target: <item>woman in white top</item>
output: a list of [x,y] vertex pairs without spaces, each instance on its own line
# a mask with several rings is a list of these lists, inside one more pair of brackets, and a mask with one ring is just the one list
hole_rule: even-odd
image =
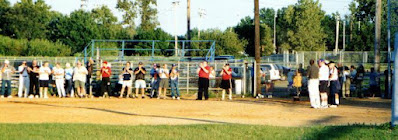
[[164,64],[162,68],[159,71],[160,82],[159,83],[159,96],[156,98],[160,99],[160,95],[162,94],[162,89],[163,91],[163,99],[166,99],[166,93],[167,89],[169,86],[169,79],[168,81],[169,75],[169,69],[167,68],[167,64]]
[[46,99],[49,97],[47,96],[49,81],[49,76],[51,73],[51,69],[49,68],[49,64],[48,62],[44,62],[44,64],[41,68],[40,66],[39,73],[39,82],[40,86],[39,90],[40,98],[44,98]]
[[73,79],[77,93],[82,99],[84,97],[82,96],[86,96],[85,88],[86,76],[88,74],[88,70],[84,67],[80,61],[77,62],[77,67],[75,67],[74,72]]
[[65,73],[64,69],[60,66],[60,63],[56,63],[56,67],[54,69],[53,67],[53,72],[55,80],[57,91],[59,98],[66,97],[66,95],[64,85],[65,82],[64,77]]

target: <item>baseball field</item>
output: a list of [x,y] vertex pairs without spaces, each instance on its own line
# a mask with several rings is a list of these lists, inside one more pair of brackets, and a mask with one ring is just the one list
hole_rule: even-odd
[[387,139],[398,137],[398,131],[389,128],[391,100],[381,99],[360,99],[354,98],[341,100],[342,105],[337,108],[321,109],[311,109],[307,100],[297,102],[284,98],[263,99],[243,98],[236,98],[232,101],[220,101],[213,99],[206,101],[196,101],[191,97],[186,97],[181,100],[161,99],[119,99],[115,98],[109,99],[98,98],[90,99],[61,99],[57,98],[43,99],[0,99],[0,139],[123,139],[233,139],[244,139],[248,138],[263,139],[270,138],[293,139],[321,139],[325,138],[340,139],[360,138],[365,139]]

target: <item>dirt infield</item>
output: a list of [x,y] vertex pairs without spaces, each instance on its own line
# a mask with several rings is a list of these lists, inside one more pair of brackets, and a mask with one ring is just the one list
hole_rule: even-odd
[[377,124],[389,122],[391,115],[390,109],[391,101],[382,99],[355,99],[341,100],[342,104],[339,108],[319,109],[310,109],[308,101],[293,102],[287,99],[262,99],[258,100],[253,98],[237,99],[233,101],[217,101],[213,100],[207,101],[183,100],[133,99],[60,99],[56,98],[44,99],[14,99],[0,99],[0,123],[84,123],[126,125],[151,125],[168,124],[172,125],[189,124],[214,123],[229,123],[252,124],[283,126],[307,126],[325,124],[331,125],[350,124],[354,123]]

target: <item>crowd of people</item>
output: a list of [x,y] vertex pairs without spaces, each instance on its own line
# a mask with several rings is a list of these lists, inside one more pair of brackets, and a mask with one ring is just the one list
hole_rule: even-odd
[[[92,83],[93,66],[94,62],[90,59],[85,67],[80,61],[76,61],[76,66],[73,68],[70,63],[66,63],[64,68],[60,63],[56,63],[54,67],[50,67],[49,62],[44,62],[41,67],[36,60],[32,60],[32,65],[28,66],[26,61],[23,61],[16,71],[7,59],[5,61],[0,74],[2,82],[0,98],[12,98],[11,91],[11,85],[12,75],[15,73],[19,74],[18,92],[17,96],[21,98],[48,98],[49,85],[54,85],[53,89],[58,97],[62,98],[69,97],[73,98],[76,97],[85,98],[97,96],[103,98],[115,96],[111,80],[112,78],[112,69],[110,65],[107,61],[103,61],[101,66],[97,74],[97,85],[96,95],[91,95],[92,87],[90,86]],[[118,76],[118,81],[115,87],[119,94],[118,98],[146,98],[145,93],[147,86],[145,76],[147,72],[142,62],[139,62],[137,67],[133,69],[130,62],[126,62]],[[166,95],[169,88],[171,89],[171,98],[180,100],[180,92],[178,86],[179,70],[178,72],[177,65],[173,64],[170,69],[167,64],[160,65],[155,63],[150,71],[151,80],[150,84],[151,92],[149,98],[166,99]],[[200,63],[197,72],[199,78],[198,87],[198,95],[197,100],[202,100],[203,94],[206,101],[209,97],[208,91],[211,75],[215,76],[214,71],[208,64],[209,63],[205,61]],[[222,90],[222,100],[224,100],[227,92],[229,93],[228,99],[232,100],[232,70],[227,63],[220,72],[222,79],[221,86]],[[133,88],[135,86],[135,94],[132,94]]]
[[[311,105],[311,107],[318,109],[319,108],[327,108],[331,107],[336,108],[340,103],[340,97],[345,98],[353,96],[352,92],[354,92],[355,96],[360,97],[360,98],[365,97],[362,85],[364,78],[365,71],[363,66],[361,65],[357,68],[354,66],[349,67],[340,65],[336,66],[335,62],[331,61],[327,61],[323,59],[319,59],[316,64],[315,60],[311,60],[306,72],[304,69],[300,69],[302,64],[299,69],[290,71],[287,75],[288,75],[288,89],[292,89],[294,86],[297,95],[299,95],[301,91],[303,79],[302,75],[307,75],[307,87]],[[371,97],[375,97],[375,93],[380,92],[376,89],[379,89],[378,85],[379,81],[379,74],[372,67],[369,76],[369,91],[367,96]]]

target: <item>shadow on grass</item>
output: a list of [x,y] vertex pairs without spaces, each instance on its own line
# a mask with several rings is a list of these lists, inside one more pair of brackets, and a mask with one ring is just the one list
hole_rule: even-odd
[[123,115],[134,116],[147,117],[160,118],[173,119],[186,120],[191,121],[195,121],[207,123],[226,124],[235,124],[237,123],[232,123],[220,121],[211,120],[201,119],[192,118],[178,117],[169,116],[153,115],[145,115],[133,113],[131,113],[119,111],[107,109],[90,107],[77,107],[61,105],[46,104],[42,103],[34,102],[28,102],[14,101],[10,101],[8,102],[15,103],[26,104],[41,105],[54,107],[73,108],[86,109],[100,111],[105,112],[118,114]]

